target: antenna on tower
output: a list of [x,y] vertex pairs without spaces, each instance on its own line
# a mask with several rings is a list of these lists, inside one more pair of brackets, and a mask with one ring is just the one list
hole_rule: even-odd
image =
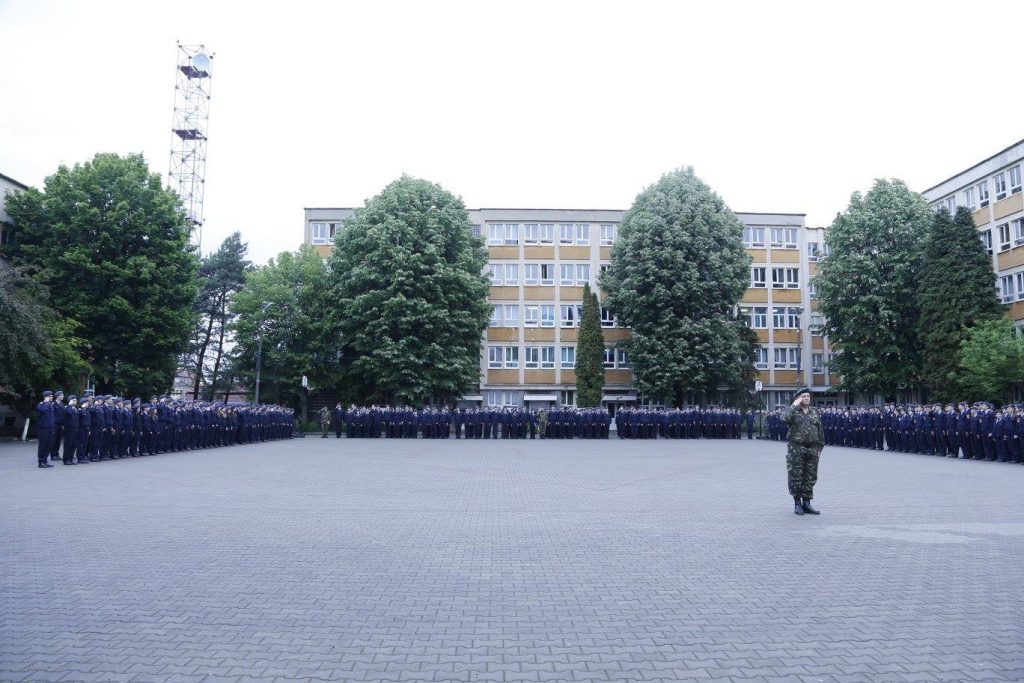
[[197,249],[201,249],[202,236],[207,132],[209,113],[211,74],[213,53],[208,52],[204,45],[183,45],[178,41],[174,111],[172,130],[172,141],[168,182],[177,192],[183,203]]

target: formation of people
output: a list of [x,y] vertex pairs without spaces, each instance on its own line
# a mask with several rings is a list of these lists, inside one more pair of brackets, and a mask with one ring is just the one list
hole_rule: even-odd
[[219,447],[287,438],[292,436],[295,415],[293,409],[274,405],[232,404],[198,401],[173,401],[167,396],[152,396],[146,404],[139,398],[132,399],[103,395],[66,396],[62,391],[45,391],[41,402],[37,406],[38,468],[52,467],[49,461],[61,460],[65,466],[180,451]]
[[622,408],[616,413],[615,420],[619,438],[649,439],[654,438],[685,439],[707,438],[716,439],[740,439],[744,430],[748,439],[753,439],[756,417],[753,411],[742,411],[730,408],[695,408],[676,409]]
[[[825,444],[839,446],[1011,463],[1024,463],[1024,407],[1012,405],[998,409],[987,403],[927,404],[890,404],[878,407],[856,407],[824,408],[820,410]],[[783,411],[777,410],[768,415],[765,422],[769,439],[785,441],[787,437],[787,426],[782,419]]]

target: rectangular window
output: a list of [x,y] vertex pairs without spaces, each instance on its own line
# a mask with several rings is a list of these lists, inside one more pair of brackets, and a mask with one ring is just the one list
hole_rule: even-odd
[[786,268],[785,279],[786,277],[786,288],[799,289],[799,268]]
[[524,327],[538,327],[540,322],[539,309],[539,305],[524,305]]
[[1001,292],[1001,298],[1003,303],[1009,303],[1013,301],[1015,297],[1015,291],[1013,277],[1011,274],[1000,278]]
[[799,366],[799,350],[796,348],[788,348],[789,366],[790,369],[797,369]]
[[754,288],[766,288],[766,267],[751,267],[751,286]]
[[1008,222],[998,226],[997,227],[999,238],[1000,246],[999,250],[1000,252],[1008,250],[1011,244],[1010,229]]
[[963,198],[964,204],[969,210],[973,212],[976,208],[975,197],[975,188],[971,187],[963,190]]
[[519,224],[505,224],[504,239],[505,245],[518,245],[519,241]]
[[505,264],[504,273],[504,282],[505,286],[518,286],[519,282],[519,268],[518,264]]
[[609,246],[613,244],[615,240],[616,226],[615,224],[601,224],[600,228],[601,232],[601,246]]
[[819,244],[816,242],[807,242],[807,249],[808,257],[809,261],[818,261]]
[[555,366],[555,346],[546,346],[541,348],[541,369],[553,369]]
[[561,349],[561,369],[572,369],[575,367],[576,351],[576,346],[563,346]]
[[753,307],[752,324],[753,329],[767,329],[768,326],[767,319],[768,310],[766,306]]
[[523,236],[524,244],[537,244],[539,241],[539,228],[538,224],[527,223],[523,225]]
[[562,390],[560,393],[560,405],[571,406],[575,406],[576,401],[575,398],[575,390]]
[[553,285],[555,268],[553,263],[544,263],[540,264],[541,272],[541,285],[548,286]]
[[502,347],[498,346],[490,346],[488,349],[488,369],[500,369],[502,366]]
[[546,304],[540,306],[541,324],[542,327],[554,327],[555,317],[555,306],[553,305]]
[[1019,218],[1013,220],[1010,222],[1013,241],[1014,246],[1018,246],[1024,244],[1024,219]]
[[801,325],[800,314],[800,309],[797,307],[789,307],[787,311],[787,324],[790,329],[800,329]]
[[764,247],[765,229],[762,227],[744,227],[744,244],[748,247]]
[[615,365],[615,350],[613,347],[609,347],[605,346],[604,353],[603,367],[606,369],[613,369]]
[[980,232],[979,236],[984,247],[988,255],[991,256],[993,252],[992,247],[992,237],[991,230],[987,229]]
[[575,284],[575,270],[573,264],[568,264],[564,263],[560,265],[560,284],[563,286],[571,286]]
[[786,313],[786,307],[773,307],[772,314],[773,312],[773,319],[772,324],[774,329],[785,329],[787,320]]
[[519,327],[519,304],[506,304],[503,312],[504,314],[503,327]]
[[776,408],[784,408],[790,405],[794,399],[792,391],[776,391],[774,399]]
[[1015,274],[1015,278],[1017,297],[1019,299],[1024,299],[1024,271]]
[[539,227],[539,242],[542,244],[553,244],[554,224],[548,223],[542,223]]
[[578,286],[582,286],[590,282],[590,264],[576,264],[576,283]]
[[760,346],[755,349],[755,368],[764,370],[768,368],[768,348]]
[[488,267],[492,286],[500,286],[503,281],[504,269],[502,264],[490,263]]
[[563,328],[570,328],[575,327],[577,323],[576,310],[576,305],[560,305],[560,326]]
[[994,176],[994,182],[997,201],[1006,198],[1006,187],[1005,174],[1001,172]]
[[517,369],[519,366],[519,346],[504,346],[504,367],[507,369]]
[[540,347],[528,346],[524,350],[524,368],[529,369],[535,369],[539,368],[540,362]]
[[812,370],[813,374],[823,374],[824,370],[823,365],[823,353],[812,353]]
[[770,229],[771,246],[776,247],[797,248],[798,232],[797,228],[790,228],[774,227]]
[[945,200],[945,207],[948,213],[952,216],[955,212],[956,206],[954,197],[950,197]]
[[503,316],[503,307],[500,305],[494,305],[492,308],[492,313],[488,325],[490,327],[498,327],[502,326]]
[[816,283],[812,279],[808,284],[808,294],[811,299],[818,299],[818,291]]
[[317,245],[323,245],[328,243],[328,229],[326,223],[311,223],[312,231],[312,244]]
[[563,245],[570,245],[574,243],[575,239],[575,228],[573,224],[559,224],[559,243]]
[[504,242],[504,225],[500,223],[492,223],[488,225],[488,245],[502,245]]
[[975,186],[978,192],[979,206],[982,208],[989,206],[989,193],[987,180],[983,180]]
[[785,288],[785,268],[778,267],[776,268],[772,268],[772,288]]
[[471,231],[473,236],[478,238],[482,236],[481,228],[481,224],[472,224]]
[[1021,177],[1021,166],[1017,165],[1009,170],[1009,179],[1011,190],[1011,194],[1015,194],[1021,192],[1022,188]]
[[538,285],[540,280],[540,264],[532,263],[533,264],[524,264],[524,285]]
[[575,243],[578,245],[590,245],[590,224],[576,224],[575,228],[576,236]]
[[615,318],[611,311],[605,307],[601,307],[600,312],[600,323],[602,328],[614,328],[616,324]]
[[774,369],[785,369],[787,365],[787,348],[774,348]]
[[819,313],[812,313],[810,317],[810,329],[812,336],[821,337],[824,320],[823,316]]
[[771,246],[775,247],[779,247],[783,246],[784,240],[784,233],[783,228],[770,228],[770,234]]
[[623,349],[617,349],[617,367],[621,369],[627,369],[630,367],[629,363],[628,352]]

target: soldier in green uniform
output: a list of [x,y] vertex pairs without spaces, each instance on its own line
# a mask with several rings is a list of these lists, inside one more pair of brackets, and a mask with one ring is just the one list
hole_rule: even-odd
[[330,428],[331,414],[328,408],[325,406],[320,409],[319,414],[322,438],[328,438],[328,432]]
[[817,480],[817,473],[820,454],[824,444],[824,433],[820,416],[810,405],[810,390],[804,386],[796,392],[795,400],[783,415],[783,422],[788,425],[788,441],[787,466],[789,493],[794,499],[794,513],[798,515],[808,514],[815,515],[821,514],[810,505],[813,495],[813,488]]

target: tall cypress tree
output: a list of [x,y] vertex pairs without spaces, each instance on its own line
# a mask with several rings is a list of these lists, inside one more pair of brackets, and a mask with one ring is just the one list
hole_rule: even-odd
[[919,331],[922,347],[922,376],[934,400],[947,401],[960,399],[964,388],[960,379],[960,349],[971,328],[982,322],[1000,317],[1000,305],[995,293],[995,278],[990,259],[980,241],[971,213],[964,207],[960,207],[953,218],[944,209],[936,213],[926,245],[918,292],[920,311]]
[[577,348],[575,370],[576,374],[577,404],[581,407],[600,406],[604,385],[604,338],[600,323],[599,305],[596,294],[591,291],[588,283],[584,288],[582,313]]

